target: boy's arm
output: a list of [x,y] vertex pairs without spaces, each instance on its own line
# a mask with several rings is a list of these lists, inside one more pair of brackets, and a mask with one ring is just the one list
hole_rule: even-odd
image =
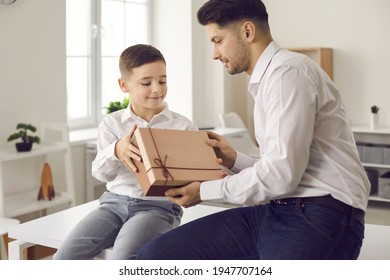
[[129,142],[136,127],[133,127],[126,135],[119,139],[117,135],[111,131],[109,126],[102,122],[99,126],[97,141],[97,146],[98,152],[95,159],[92,163],[92,176],[103,182],[109,182],[115,179],[118,173],[118,170],[123,167],[123,164],[131,170],[135,167],[130,157],[140,160],[140,158],[137,153],[138,149]]
[[133,160],[142,161],[138,147],[134,146],[131,141],[133,137],[135,131],[138,125],[134,125],[126,135],[116,142],[115,148],[114,151],[115,155],[130,171],[137,172],[138,170],[136,166],[134,165]]

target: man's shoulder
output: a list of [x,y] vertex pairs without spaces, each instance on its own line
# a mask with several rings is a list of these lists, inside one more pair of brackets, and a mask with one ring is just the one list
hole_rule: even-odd
[[289,49],[281,49],[275,56],[275,62],[277,63],[291,65],[299,65],[308,58],[308,57],[300,53],[288,50]]
[[303,75],[312,77],[314,73],[318,73],[322,71],[319,65],[312,59],[306,55],[296,52],[285,49],[278,51],[273,60],[271,68],[275,70],[278,69],[291,70],[295,70],[299,73],[303,74]]

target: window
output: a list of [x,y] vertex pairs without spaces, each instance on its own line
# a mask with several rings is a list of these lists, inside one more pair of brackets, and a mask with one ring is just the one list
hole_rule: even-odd
[[108,106],[111,101],[122,101],[124,95],[118,86],[117,80],[119,76],[118,62],[121,52],[127,47],[134,44],[150,42],[150,7],[149,0],[66,0],[66,11],[67,95],[68,121],[71,128],[79,128],[97,125],[105,113],[104,107]]

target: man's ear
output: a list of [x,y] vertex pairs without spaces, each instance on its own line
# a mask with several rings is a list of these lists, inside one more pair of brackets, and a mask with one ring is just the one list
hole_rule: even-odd
[[122,78],[119,78],[118,81],[119,86],[121,90],[125,93],[127,93],[129,91],[126,83]]
[[242,26],[242,30],[243,38],[249,42],[253,41],[255,36],[256,29],[254,23],[250,21],[246,21]]

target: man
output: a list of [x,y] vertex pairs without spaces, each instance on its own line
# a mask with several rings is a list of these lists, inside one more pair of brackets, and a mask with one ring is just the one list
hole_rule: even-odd
[[210,132],[210,144],[215,150],[222,164],[236,173],[219,180],[200,183],[194,182],[180,188],[167,190],[166,194],[172,201],[186,207],[192,206],[204,201],[219,201],[252,206],[240,207],[208,216],[182,226],[152,241],[143,247],[138,254],[139,259],[357,259],[364,234],[364,218],[370,187],[368,179],[359,159],[352,131],[340,96],[335,86],[323,70],[310,59],[302,55],[281,49],[271,36],[266,8],[260,0],[210,0],[201,7],[197,14],[199,23],[205,26],[210,40],[214,46],[213,58],[221,61],[230,74],[245,72],[251,76],[248,89],[255,101],[254,112],[255,135],[260,147],[260,158],[256,160],[235,151],[222,137]]

